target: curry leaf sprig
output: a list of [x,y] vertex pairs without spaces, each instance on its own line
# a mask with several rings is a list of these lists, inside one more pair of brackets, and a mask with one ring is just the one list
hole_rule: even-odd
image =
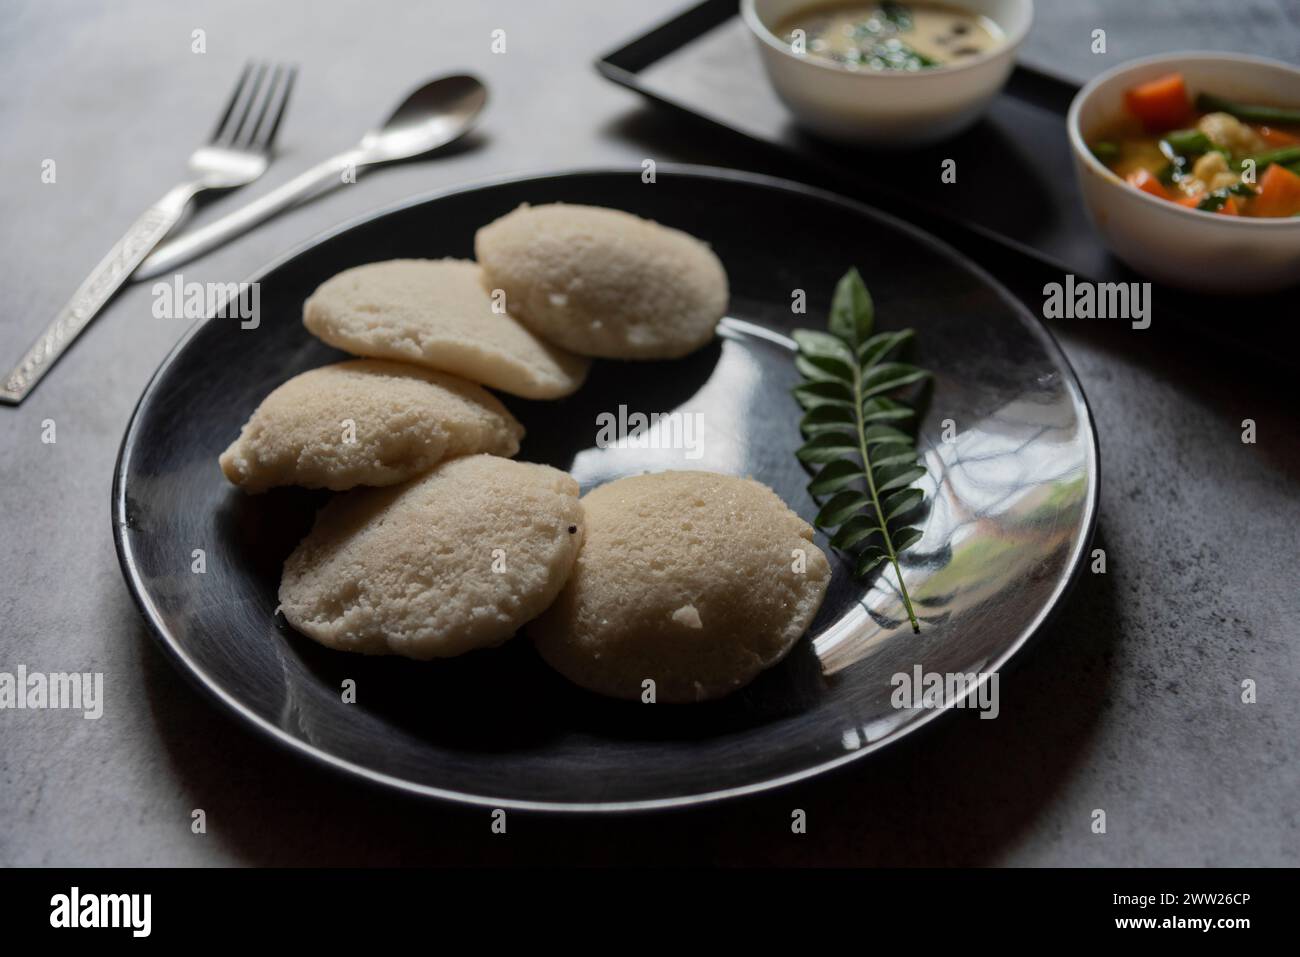
[[799,426],[807,440],[796,454],[808,466],[820,466],[808,488],[821,505],[815,524],[829,535],[832,547],[851,556],[855,577],[864,577],[884,563],[892,565],[913,631],[919,633],[919,624],[899,566],[899,555],[922,537],[921,531],[907,523],[921,507],[925,493],[909,486],[927,472],[918,465],[914,439],[904,426],[916,413],[896,393],[925,379],[930,373],[894,358],[913,337],[913,329],[873,334],[874,310],[872,299],[857,269],[850,269],[836,286],[827,332],[802,329],[793,333],[799,351],[795,363],[805,381],[793,393],[806,411]]

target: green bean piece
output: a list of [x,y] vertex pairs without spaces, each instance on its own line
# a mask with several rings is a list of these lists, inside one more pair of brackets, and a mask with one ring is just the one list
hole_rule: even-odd
[[1215,147],[1212,141],[1201,131],[1194,129],[1186,129],[1168,132],[1162,139],[1162,143],[1167,143],[1170,151],[1179,156],[1187,156],[1207,153]]
[[1300,125],[1300,110],[1233,102],[1207,93],[1202,93],[1197,96],[1195,105],[1198,110],[1204,112],[1220,112],[1227,113],[1245,121],[1271,125]]
[[1300,160],[1300,145],[1295,145],[1280,148],[1250,157],[1254,161],[1257,173],[1258,172],[1275,163],[1287,166]]
[[1204,211],[1215,212],[1221,209],[1225,204],[1229,195],[1228,189],[1219,189],[1209,193],[1198,203],[1196,209]]
[[1226,202],[1229,196],[1233,195],[1249,197],[1256,195],[1256,190],[1244,183],[1239,183],[1229,186],[1214,190],[1201,199],[1196,208],[1200,210],[1214,212],[1220,210]]
[[1104,164],[1108,164],[1114,161],[1118,158],[1120,152],[1120,148],[1118,144],[1112,141],[1106,141],[1098,141],[1090,145],[1090,150],[1095,157]]

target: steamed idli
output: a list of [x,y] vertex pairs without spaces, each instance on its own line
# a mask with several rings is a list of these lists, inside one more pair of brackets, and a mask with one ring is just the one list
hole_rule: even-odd
[[445,458],[478,452],[512,457],[517,451],[524,429],[498,400],[479,386],[452,376],[398,363],[376,360],[353,360],[310,370],[283,383],[261,402],[237,438],[219,458],[227,479],[251,492],[288,484],[339,491],[359,485],[390,486],[425,471]]
[[445,461],[426,475],[394,488],[353,490],[336,497],[322,509],[311,532],[286,561],[279,591],[280,609],[294,629],[331,648],[370,654],[394,654],[419,659],[448,657],[502,643],[549,605],[566,581],[584,536],[577,484],[568,474],[547,466],[518,462],[486,454]]
[[309,331],[330,345],[363,356],[405,361],[450,373],[527,399],[550,399],[570,394],[582,384],[589,365],[588,360],[569,354],[538,338],[500,307],[495,312],[476,263],[451,259],[435,260],[391,260],[351,268],[324,282],[304,304],[304,323]]
[[832,572],[826,557],[813,543],[813,529],[788,508],[771,489],[755,481],[706,472],[674,471],[621,479],[593,490],[583,498],[587,538],[568,582],[556,602],[528,628],[542,657],[569,680],[590,690],[617,698],[640,699],[645,679],[653,679],[658,702],[691,702],[721,697],[747,684],[760,672],[781,660],[809,626],[822,602]]
[[477,231],[475,249],[489,289],[504,289],[508,310],[540,336],[573,352],[588,356],[635,359],[676,358],[708,344],[728,302],[728,281],[721,262],[706,244],[683,232],[617,210],[581,205],[552,204],[533,207],[524,205]]

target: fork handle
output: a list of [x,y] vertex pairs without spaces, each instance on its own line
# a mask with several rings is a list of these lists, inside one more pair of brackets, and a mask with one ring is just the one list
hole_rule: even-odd
[[367,155],[359,148],[334,156],[321,162],[260,197],[202,227],[190,230],[165,244],[145,260],[135,274],[137,279],[147,279],[167,272],[247,231],[312,194],[318,194],[343,183],[343,174],[351,168],[359,172],[366,163]]
[[200,188],[195,184],[183,184],[174,188],[136,220],[83,282],[43,333],[8,375],[0,388],[0,403],[19,404],[129,277],[137,266],[180,219],[189,201]]

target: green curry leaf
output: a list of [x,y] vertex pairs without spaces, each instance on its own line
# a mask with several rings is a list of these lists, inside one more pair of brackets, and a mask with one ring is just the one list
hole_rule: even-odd
[[913,437],[903,426],[917,416],[897,392],[921,382],[929,372],[891,357],[914,337],[911,329],[873,334],[875,314],[873,301],[857,270],[851,268],[836,285],[827,331],[799,330],[793,334],[798,348],[796,366],[805,380],[793,393],[806,412],[799,425],[807,440],[796,454],[806,465],[821,465],[808,489],[821,504],[815,523],[830,536],[830,545],[850,556],[856,577],[864,577],[883,565],[892,565],[913,632],[919,633],[919,623],[902,576],[898,555],[921,539],[923,533],[907,520],[917,520],[924,503],[924,492],[910,486],[927,472],[919,464]]

